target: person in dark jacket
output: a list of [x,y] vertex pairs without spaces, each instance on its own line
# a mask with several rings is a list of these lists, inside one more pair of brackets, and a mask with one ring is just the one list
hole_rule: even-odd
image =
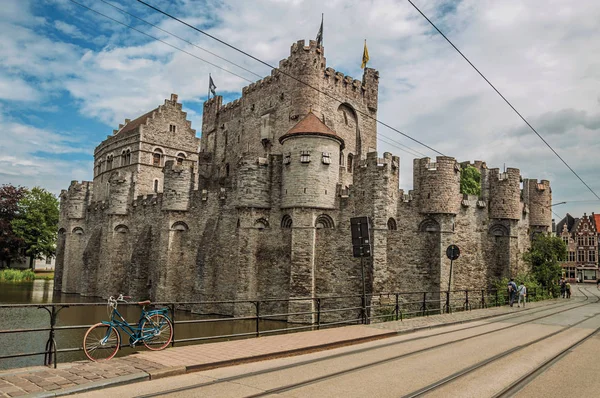
[[513,278],[511,278],[509,283],[508,283],[509,303],[510,307],[513,307],[514,302],[517,290],[517,288],[516,283],[515,283]]

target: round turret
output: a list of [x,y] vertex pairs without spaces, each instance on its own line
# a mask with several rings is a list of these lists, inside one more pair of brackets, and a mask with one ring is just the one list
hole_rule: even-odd
[[441,156],[436,158],[436,162],[432,163],[429,158],[418,159],[414,162],[418,169],[414,176],[419,179],[417,180],[414,187],[418,189],[420,212],[431,214],[456,214],[459,208],[460,192],[460,169],[454,158],[450,157]]
[[336,190],[339,179],[339,155],[344,146],[344,141],[339,137],[311,112],[284,135],[279,140],[283,147],[282,198],[282,208],[300,207],[335,208]]
[[518,220],[521,218],[520,197],[520,173],[519,169],[513,168],[507,168],[505,173],[500,173],[499,169],[491,169],[489,175],[489,214],[490,218],[499,219],[509,219]]
[[550,184],[546,179],[539,182],[535,179],[525,179],[523,184],[524,200],[529,206],[529,224],[532,226],[539,226],[550,227],[552,222],[551,202],[552,198]]

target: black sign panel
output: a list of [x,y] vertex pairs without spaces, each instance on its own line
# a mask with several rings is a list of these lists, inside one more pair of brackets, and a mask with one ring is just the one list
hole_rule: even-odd
[[460,249],[455,245],[451,245],[447,247],[446,253],[447,257],[452,260],[455,260],[459,258],[460,254]]
[[369,217],[356,217],[351,219],[351,232],[352,236],[353,256],[356,257],[371,257],[371,247],[369,227]]

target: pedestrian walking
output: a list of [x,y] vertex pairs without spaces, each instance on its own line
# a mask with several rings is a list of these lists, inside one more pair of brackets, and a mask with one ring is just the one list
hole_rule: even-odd
[[508,283],[509,303],[510,307],[513,307],[514,302],[517,289],[516,283],[515,283],[513,278],[511,278],[509,283]]
[[521,307],[521,300],[523,303],[523,307],[525,307],[527,291],[526,287],[522,281],[521,283],[517,289],[519,295],[518,300],[518,307]]
[[566,290],[566,298],[570,298],[571,296],[571,286],[569,282],[567,282],[565,286]]
[[561,277],[560,283],[560,287],[561,297],[564,298],[565,298],[566,292],[566,283],[564,279],[562,278]]

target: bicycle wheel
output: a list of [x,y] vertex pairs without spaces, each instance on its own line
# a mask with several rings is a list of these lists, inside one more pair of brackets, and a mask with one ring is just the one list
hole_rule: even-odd
[[98,323],[89,328],[86,333],[83,340],[83,346],[85,354],[91,361],[97,362],[112,359],[116,354],[120,345],[120,336],[117,330],[113,326],[101,323]]
[[142,338],[142,341],[145,347],[151,350],[161,350],[167,347],[171,341],[173,336],[173,327],[171,321],[165,316],[161,314],[155,314],[148,317],[143,320],[140,326]]

